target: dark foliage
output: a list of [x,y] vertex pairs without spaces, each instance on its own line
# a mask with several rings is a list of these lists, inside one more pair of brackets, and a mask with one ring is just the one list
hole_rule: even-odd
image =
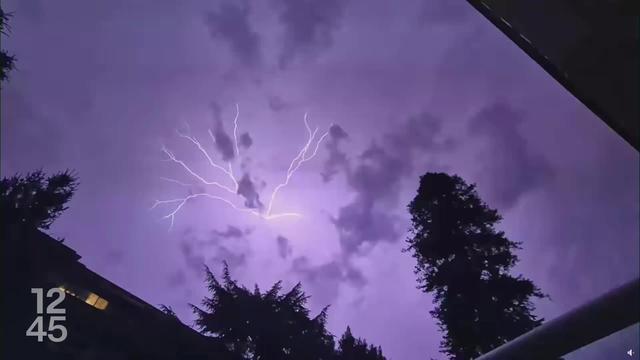
[[416,270],[421,290],[433,294],[437,306],[430,314],[437,319],[444,338],[441,344],[441,351],[453,359],[471,359],[500,345],[539,325],[543,321],[533,314],[532,298],[545,297],[532,281],[521,276],[511,276],[509,271],[519,259],[512,251],[519,248],[519,244],[506,238],[505,234],[493,227],[502,219],[496,210],[490,208],[479,198],[474,185],[468,185],[460,177],[439,173],[428,173],[421,177],[418,193],[408,206],[412,219],[412,235],[407,239],[408,249],[417,261]]
[[76,176],[67,171],[52,175],[47,177],[42,171],[38,170],[27,174],[24,176],[18,175],[0,180],[0,206],[2,213],[2,221],[11,224],[17,224],[31,226],[47,230],[51,224],[67,207],[65,206],[76,190],[77,182]]
[[[15,57],[8,54],[5,50],[0,50],[0,82],[5,81],[8,77],[8,73],[14,68],[15,64]],[[7,35],[9,27],[7,23],[12,14],[7,13],[0,7],[0,33],[3,35]]]
[[367,344],[367,343],[364,339],[356,338],[352,335],[350,327],[348,327],[339,341],[338,346],[337,354],[336,358],[339,360],[386,360],[382,353],[382,348]]
[[251,360],[386,360],[380,348],[369,345],[363,339],[354,339],[349,328],[342,338],[338,350],[334,349],[334,337],[326,330],[327,306],[316,317],[311,317],[306,305],[308,297],[304,292],[300,283],[287,292],[282,293],[281,283],[277,282],[267,292],[261,292],[257,285],[252,292],[231,278],[227,264],[225,265],[221,284],[208,268],[206,268],[206,281],[212,296],[203,300],[203,308],[191,305],[197,317],[196,324],[204,334],[211,336],[225,345],[229,351],[240,358]]
[[231,277],[226,263],[221,284],[207,267],[206,272],[206,281],[213,297],[204,299],[202,303],[204,309],[191,305],[197,317],[196,324],[204,334],[210,335],[221,340],[230,351],[247,359],[263,360],[290,359],[310,360],[331,359],[334,353],[334,343],[332,335],[326,330],[327,308],[323,309],[317,316],[311,318],[305,305],[308,298],[302,290],[301,284],[297,284],[288,292],[281,294],[281,282],[276,283],[267,291],[263,293],[257,287],[252,291],[238,284]]
[[178,316],[172,308],[172,307],[164,305],[165,304],[160,304],[159,307],[162,312],[171,317],[177,319],[175,320],[179,320]]

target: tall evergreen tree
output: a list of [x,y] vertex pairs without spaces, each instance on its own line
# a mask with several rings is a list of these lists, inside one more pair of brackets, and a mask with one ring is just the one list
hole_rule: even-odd
[[226,263],[221,284],[207,267],[206,272],[206,281],[212,296],[203,300],[202,304],[204,309],[191,305],[197,317],[196,324],[204,334],[210,335],[222,341],[229,350],[245,359],[258,360],[323,360],[334,359],[334,344],[333,337],[326,329],[327,307],[314,317],[309,317],[309,310],[305,307],[308,297],[303,291],[299,283],[286,293],[281,294],[281,283],[277,282],[267,291],[263,293],[256,287],[253,292],[238,284],[231,277]]
[[437,306],[430,312],[437,320],[445,338],[441,343],[441,351],[453,359],[472,359],[538,326],[543,321],[533,314],[532,298],[545,297],[532,281],[521,276],[513,276],[508,273],[519,259],[513,252],[521,245],[506,238],[505,233],[494,228],[502,220],[497,211],[488,207],[479,197],[474,186],[466,184],[460,177],[439,173],[427,173],[421,177],[417,194],[408,206],[412,220],[412,232],[408,239],[407,249],[418,262],[415,268],[420,288],[425,292],[433,294]]

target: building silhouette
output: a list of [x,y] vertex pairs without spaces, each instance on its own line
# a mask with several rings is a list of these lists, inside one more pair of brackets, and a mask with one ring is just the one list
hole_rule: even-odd
[[[17,226],[3,228],[3,272],[5,293],[2,297],[3,321],[3,359],[51,359],[78,360],[83,359],[148,360],[178,359],[182,360],[231,359],[225,347],[215,339],[201,334],[180,322],[177,318],[163,312],[94,272],[80,262],[81,257],[76,252],[59,241],[36,229]],[[65,321],[61,322],[67,330],[66,340],[59,342],[52,342],[45,336],[41,343],[35,336],[26,336],[26,331],[37,317],[36,296],[30,292],[32,288],[42,288],[45,294],[51,288],[60,289],[66,294],[58,308],[65,308]],[[43,314],[44,329],[48,328],[50,315]],[[45,298],[43,313],[53,299]]]

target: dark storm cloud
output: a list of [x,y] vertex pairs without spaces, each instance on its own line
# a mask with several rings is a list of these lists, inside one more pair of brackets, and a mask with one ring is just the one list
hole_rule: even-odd
[[453,139],[447,138],[442,141],[438,137],[442,130],[442,121],[428,113],[424,112],[419,114],[409,117],[407,121],[395,131],[390,133],[386,137],[387,143],[395,149],[389,149],[393,152],[401,156],[413,157],[412,151],[417,150],[421,151],[430,150],[451,150],[454,145]]
[[235,150],[232,138],[227,134],[225,130],[221,119],[217,115],[216,117],[214,129],[212,133],[215,140],[215,144],[216,148],[220,153],[224,161],[229,161],[235,158]]
[[211,35],[215,39],[219,38],[227,43],[231,50],[243,65],[248,66],[253,66],[259,64],[261,59],[260,46],[260,39],[258,33],[253,30],[249,21],[250,11],[250,7],[248,1],[244,0],[239,0],[228,3],[221,4],[217,10],[206,13],[205,18],[205,22]]
[[305,279],[312,282],[316,282],[319,278],[338,279],[342,278],[342,272],[337,261],[333,261],[317,266],[312,266],[310,263],[308,258],[304,256],[301,256],[294,259],[292,263],[292,267],[294,271],[304,275]]
[[247,208],[258,209],[262,209],[263,205],[259,198],[259,194],[256,189],[255,185],[248,174],[245,173],[241,179],[238,183],[238,189],[237,193],[246,199],[245,200],[244,204]]
[[286,259],[292,253],[292,249],[290,245],[289,241],[286,237],[279,235],[276,239],[277,243],[278,251],[279,256],[283,259]]
[[240,238],[244,236],[248,233],[248,230],[243,231],[243,230],[237,227],[232,225],[228,225],[226,230],[223,231],[215,230],[213,232],[212,240],[216,240],[216,242],[218,238]]
[[243,147],[244,149],[248,149],[252,146],[253,142],[253,140],[249,134],[250,133],[244,132],[246,133],[242,133],[239,138],[239,146]]
[[231,250],[224,246],[220,245],[214,250],[215,254],[209,258],[208,264],[211,266],[218,267],[226,262],[231,269],[236,269],[242,265],[246,264],[247,258],[247,254],[235,252]]
[[518,127],[523,122],[522,115],[506,104],[496,103],[483,109],[473,117],[469,125],[469,132],[474,136],[483,136],[488,140],[486,156],[483,156],[484,164],[480,177],[481,186],[488,190],[488,199],[491,204],[504,210],[513,207],[522,196],[540,187],[552,177],[552,170],[545,158],[530,149],[524,136]]
[[225,262],[233,269],[245,265],[247,260],[248,252],[244,248],[248,246],[248,242],[247,235],[251,234],[251,229],[247,228],[244,230],[232,225],[228,225],[226,230],[222,231],[216,230],[212,231],[211,236],[207,239],[199,243],[199,246],[208,253],[214,252],[208,260],[208,264],[212,266],[218,266]]
[[308,1],[292,0],[274,0],[279,19],[284,28],[284,35],[283,46],[280,54],[279,63],[281,67],[286,67],[297,57],[301,55],[315,55],[320,51],[331,46],[333,39],[333,33],[338,27],[348,1],[344,0],[312,0]]
[[275,112],[279,112],[283,110],[284,110],[290,106],[285,100],[280,97],[276,95],[270,95],[268,99],[268,104],[271,110]]
[[453,143],[450,139],[441,140],[442,121],[427,113],[423,113],[413,116],[389,133],[384,136],[381,145],[374,142],[361,154],[355,166],[347,166],[347,183],[356,195],[352,202],[339,209],[338,214],[332,221],[338,232],[342,248],[348,255],[357,252],[364,243],[375,243],[381,241],[396,241],[400,234],[395,225],[396,220],[387,207],[395,205],[396,198],[402,181],[412,173],[415,151],[440,151],[452,149]]
[[384,240],[391,241],[395,240],[399,235],[394,225],[395,219],[380,207],[372,200],[364,195],[359,195],[353,202],[345,206],[340,209],[336,218],[331,220],[338,231],[340,242],[343,250],[349,253],[353,253],[357,251],[362,244],[366,242],[373,243]]
[[[229,224],[225,230],[212,230],[208,236],[197,236],[191,229],[187,230],[180,243],[180,249],[188,269],[192,271],[198,277],[202,276],[205,264],[210,267],[219,267],[223,262],[227,262],[231,268],[236,268],[246,264],[248,253],[248,239],[245,237],[252,231],[249,229],[241,229]],[[170,276],[169,283],[173,279]]]
[[193,239],[189,238],[185,238],[180,243],[180,249],[186,264],[187,268],[193,272],[197,277],[201,277],[204,272],[205,258],[202,254],[194,249],[194,244]]
[[345,130],[338,125],[333,124],[329,130],[329,139],[325,145],[329,155],[323,166],[321,174],[324,183],[331,181],[334,176],[340,171],[344,171],[348,166],[348,159],[345,153],[340,148],[340,143],[349,137]]
[[292,263],[292,271],[302,279],[302,283],[311,287],[314,295],[313,300],[318,304],[323,306],[332,303],[338,294],[340,283],[346,282],[354,286],[361,287],[366,284],[366,280],[361,272],[353,267],[348,261],[335,260],[319,265],[312,265],[306,257],[302,256],[294,259]]
[[331,139],[338,141],[349,138],[347,133],[343,128],[336,124],[334,124],[330,127],[329,132]]

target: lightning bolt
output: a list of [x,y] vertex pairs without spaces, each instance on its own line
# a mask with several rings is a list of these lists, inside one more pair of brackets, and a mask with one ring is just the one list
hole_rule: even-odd
[[[162,205],[174,205],[173,210],[162,218],[170,220],[170,230],[173,226],[177,215],[189,201],[198,198],[206,198],[221,202],[236,211],[249,214],[268,220],[286,217],[302,217],[301,213],[289,212],[273,213],[273,207],[279,192],[289,184],[291,179],[302,164],[314,158],[318,152],[320,145],[329,134],[328,130],[317,138],[319,128],[311,129],[308,120],[308,114],[304,114],[304,122],[308,137],[307,141],[290,163],[283,181],[276,186],[271,193],[268,204],[265,211],[259,211],[255,209],[239,206],[231,199],[204,191],[190,194],[184,197],[164,200],[156,200],[151,209],[154,209]],[[239,183],[233,172],[233,163],[229,161],[226,168],[214,161],[212,157],[199,140],[195,136],[176,130],[178,136],[190,142],[202,154],[213,169],[225,175],[230,181],[233,186],[228,186],[216,181],[208,180],[202,175],[195,171],[184,161],[176,157],[174,153],[164,146],[160,149],[167,157],[166,161],[172,162],[178,165],[191,177],[196,180],[196,184],[183,182],[172,178],[162,177],[161,179],[182,186],[192,188],[198,184],[213,187],[233,195],[239,195]],[[236,103],[236,114],[234,120],[233,136],[235,153],[234,160],[239,163],[241,158],[237,136],[239,113],[239,105]],[[208,128],[208,133],[214,145],[216,141],[212,131]],[[187,131],[190,131],[187,124]]]
[[308,158],[306,155],[318,131],[318,127],[312,132],[308,122],[308,117],[305,112],[304,119],[304,123],[308,133],[309,138],[305,145],[291,162],[286,174],[285,181],[276,186],[272,192],[267,209],[267,214],[271,214],[272,209],[277,195],[280,190],[288,185],[290,180],[294,174],[303,163],[312,159],[317,153],[319,146],[329,133],[328,131],[323,134],[316,143],[313,153]]

